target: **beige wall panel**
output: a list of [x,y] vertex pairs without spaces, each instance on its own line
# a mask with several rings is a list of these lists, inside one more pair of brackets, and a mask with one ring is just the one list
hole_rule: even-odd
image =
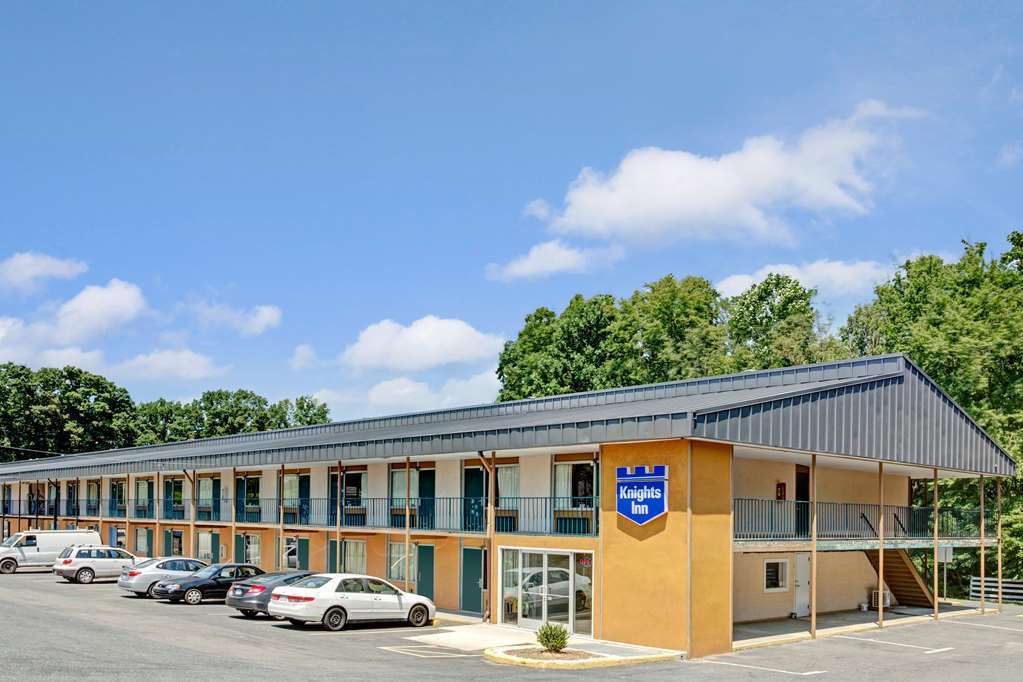
[[731,445],[693,441],[691,465],[691,596],[691,615],[689,645],[685,647],[689,656],[699,657],[731,651],[732,643],[732,528],[731,473],[732,451]]
[[551,458],[549,454],[535,456],[519,457],[520,497],[547,497],[552,494],[551,481]]
[[788,462],[736,458],[734,462],[734,496],[739,497],[746,497],[770,499],[775,499],[776,483],[786,483],[786,498],[795,500],[795,464]]

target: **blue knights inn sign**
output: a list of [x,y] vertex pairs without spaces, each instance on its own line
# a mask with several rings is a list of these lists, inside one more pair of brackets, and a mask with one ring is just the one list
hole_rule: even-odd
[[630,472],[629,467],[616,467],[616,502],[617,514],[642,526],[666,513],[668,506],[668,465],[655,465],[651,467],[637,466]]

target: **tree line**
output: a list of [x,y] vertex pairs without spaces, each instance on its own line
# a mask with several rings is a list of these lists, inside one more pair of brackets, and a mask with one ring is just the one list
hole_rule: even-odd
[[174,401],[161,398],[150,402],[135,403],[127,390],[104,377],[72,366],[34,370],[14,363],[0,364],[0,461],[38,457],[43,453],[72,453],[161,443],[323,423],[329,420],[329,412],[326,405],[307,395],[272,402],[249,390],[212,390],[191,401]]

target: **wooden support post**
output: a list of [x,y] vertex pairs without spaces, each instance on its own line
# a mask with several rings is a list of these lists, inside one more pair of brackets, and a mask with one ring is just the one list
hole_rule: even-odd
[[125,548],[131,547],[134,552],[135,549],[134,544],[131,540],[131,529],[130,522],[133,508],[132,501],[133,496],[130,473],[126,473],[126,494],[127,498],[126,502],[125,519]]
[[996,532],[997,536],[997,587],[998,613],[1002,613],[1003,609],[1003,586],[1002,563],[1002,497],[1001,484],[1002,480],[1000,476],[996,479],[997,519],[997,528]]
[[191,487],[190,512],[190,526],[189,530],[190,542],[190,551],[189,556],[197,556],[197,550],[196,516],[197,498],[197,481],[195,469],[193,470],[190,477],[187,471],[184,472],[189,479]]
[[816,640],[817,618],[817,591],[816,587],[817,579],[817,478],[816,470],[817,466],[817,455],[813,454],[811,458],[810,479],[811,513],[811,556],[810,627],[811,638]]
[[979,496],[980,504],[980,602],[982,615],[986,612],[986,591],[985,570],[986,566],[985,537],[985,481],[982,474],[979,479],[980,492]]
[[[162,515],[161,494],[162,489],[159,471],[155,472],[154,487],[154,518],[155,519],[153,544],[156,546],[150,548],[150,553],[155,557],[160,557],[163,552],[163,540],[161,532],[161,519]],[[102,482],[99,489],[102,490]],[[157,547],[160,551],[155,551]]]
[[884,463],[879,461],[878,470],[878,491],[879,507],[878,528],[879,548],[878,571],[879,598],[878,603],[878,628],[884,628],[884,604],[885,592],[884,569],[885,526],[884,491]]
[[335,551],[335,568],[339,573],[343,572],[342,561],[342,544],[341,537],[342,515],[344,508],[344,501],[345,491],[343,466],[341,460],[337,460],[337,482],[336,523],[335,538],[336,542]]
[[[237,509],[239,505],[243,503],[243,500],[234,499],[231,505],[231,546],[232,552],[229,560],[234,561],[237,554]],[[231,468],[231,478],[229,490],[233,491],[232,497],[237,496],[237,472],[235,467]]]
[[938,482],[938,468],[933,468],[933,530],[933,581],[932,594],[934,610],[933,616],[936,621],[939,617],[938,582],[939,550],[938,540],[939,536],[940,516],[940,498]]
[[277,487],[278,495],[278,547],[276,563],[277,570],[281,570],[285,568],[282,558],[286,550],[284,536],[284,475],[285,467],[282,463],[279,470]]
[[411,518],[410,497],[410,457],[406,456],[405,461],[405,476],[406,480],[405,491],[405,505],[404,510],[405,514],[404,555],[404,560],[405,568],[404,573],[406,589],[413,592],[412,586],[414,582],[413,578],[410,574],[410,522]]
[[[477,452],[485,471],[487,480],[486,501],[486,519],[485,550],[488,565],[493,565],[493,552],[496,517],[496,451],[491,451],[489,462],[481,450]],[[485,596],[483,612],[483,622],[490,622],[491,618],[490,597],[490,589],[485,591]],[[487,585],[492,583],[488,578]]]

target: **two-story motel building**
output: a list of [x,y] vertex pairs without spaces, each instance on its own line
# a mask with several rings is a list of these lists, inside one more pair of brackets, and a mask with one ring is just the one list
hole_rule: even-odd
[[191,554],[207,560],[249,560],[269,569],[285,566],[377,574],[434,599],[439,608],[478,615],[493,622],[532,628],[545,621],[563,622],[574,633],[707,655],[732,649],[734,623],[804,615],[815,633],[817,613],[855,609],[885,583],[895,602],[937,609],[937,585],[927,585],[906,557],[906,550],[973,546],[1000,550],[996,495],[988,491],[988,510],[943,508],[937,495],[924,507],[910,507],[910,481],[969,476],[1000,492],[1000,479],[1016,471],[1011,457],[907,357],[891,355],[845,361],[160,445],[61,456],[0,465],[3,535],[26,529],[92,527],[105,539],[142,555]]

